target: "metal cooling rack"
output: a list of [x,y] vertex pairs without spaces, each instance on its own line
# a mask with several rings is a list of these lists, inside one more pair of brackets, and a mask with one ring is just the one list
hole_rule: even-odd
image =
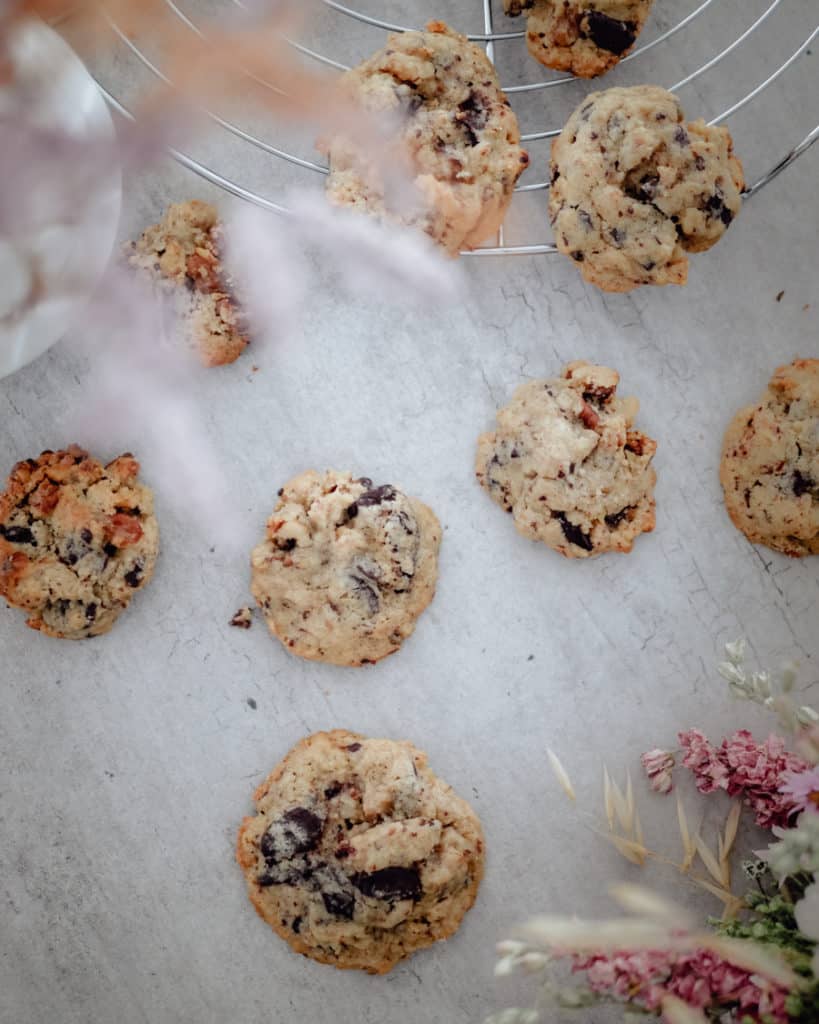
[[[773,0],[738,36],[694,70],[666,88],[675,93],[706,75],[763,29],[773,34],[777,30],[775,16],[787,10],[787,0]],[[212,111],[204,111],[213,124],[239,141],[275,159],[284,161],[310,175],[326,175],[328,167],[298,155],[269,141]],[[286,209],[274,200],[218,171],[211,164],[179,150],[172,150],[172,155],[183,165],[209,182],[236,196],[276,213],[285,213]],[[745,94],[711,120],[709,124],[720,124],[738,113],[789,70],[819,36],[818,24],[787,58]],[[501,47],[515,46],[525,53],[525,31],[496,31],[491,0],[482,0],[482,30],[469,34],[470,39],[485,46],[489,58],[495,62]],[[368,29],[399,32],[421,27],[394,23],[332,0],[320,0],[331,16],[341,19],[349,34]],[[647,52],[667,44],[705,14],[719,0],[703,0],[697,7],[653,39],[639,46],[620,63],[640,61]],[[743,198],[748,199],[776,177],[819,139],[818,124],[773,166],[744,190]],[[549,241],[520,245],[507,243],[502,227],[494,243],[464,254],[472,256],[530,254],[548,254],[558,251]],[[527,96],[578,84],[573,76],[554,76],[533,82],[503,86],[514,108]],[[113,21],[109,20],[110,27],[127,53],[150,75],[166,84],[173,84],[141,46]],[[295,40],[287,40],[305,59],[343,72],[349,65]],[[206,31],[173,0],[164,0],[170,15],[177,19],[190,31],[205,39]],[[98,77],[98,83],[109,104],[122,116],[133,120],[133,115],[126,105],[107,88]],[[522,133],[523,143],[535,143],[559,135],[559,126]],[[520,183],[515,191],[519,196],[548,189],[548,180]],[[246,9],[244,0],[224,0],[223,6]],[[598,80],[589,87],[596,89],[607,87]],[[479,16],[478,3],[472,0]]]

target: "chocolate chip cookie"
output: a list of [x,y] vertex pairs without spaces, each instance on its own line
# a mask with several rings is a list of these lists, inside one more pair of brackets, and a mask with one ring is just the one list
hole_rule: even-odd
[[342,729],[308,736],[295,746],[255,793],[256,815],[244,819],[238,835],[237,858],[247,878],[249,896],[258,913],[297,952],[336,967],[385,973],[413,952],[452,935],[475,900],[483,872],[484,855],[481,825],[472,808],[428,768],[426,756],[407,742],[368,738]]
[[479,437],[476,465],[477,480],[492,498],[514,517],[515,525],[524,536],[541,541],[567,557],[589,557],[609,551],[629,552],[637,535],[655,529],[654,471],[651,465],[657,442],[631,428],[638,409],[637,399],[615,397],[620,376],[614,370],[580,361],[569,364],[558,379],[534,380],[518,387],[510,404],[497,412],[497,430]]
[[0,594],[11,605],[28,611],[28,626],[54,637],[80,639],[108,632],[135,593],[151,579],[158,552],[159,534],[153,511],[153,493],[138,480],[139,463],[128,453],[103,466],[78,446],[70,446],[66,451],[45,451],[37,458],[17,463],[0,498]]
[[527,11],[527,44],[531,55],[543,65],[585,78],[595,77],[605,73],[631,51],[648,17],[653,0],[504,0],[505,14],[515,16]]
[[743,180],[741,164],[733,155],[731,136],[725,128],[706,125],[702,120],[686,124],[677,98],[656,86],[634,86],[590,94],[574,112],[552,146],[549,213],[558,249],[575,261],[586,280],[609,292],[624,292],[643,284],[684,284],[688,276],[688,253],[706,250],[719,240],[740,209]]
[[233,288],[221,260],[221,228],[216,207],[202,201],[192,200],[169,206],[161,222],[146,229],[138,241],[129,243],[128,256],[129,264],[148,274],[158,285],[171,294],[188,343],[197,350],[203,363],[210,367],[234,362],[249,344],[247,325],[235,297]]
[[354,479],[350,473],[308,471],[292,479],[279,493],[279,500],[267,524],[266,537],[252,552],[252,591],[265,616],[270,629],[290,651],[302,657],[351,667],[374,662],[396,651],[415,628],[416,620],[434,596],[441,531],[437,518],[427,506],[388,484],[377,486],[368,478]]
[[502,222],[518,178],[528,164],[528,156],[520,146],[518,122],[500,86],[493,67],[483,50],[440,22],[431,22],[425,32],[412,31],[389,36],[386,47],[341,77],[341,88],[367,111],[393,116],[397,139],[410,161],[410,172],[417,194],[409,204],[417,209],[396,209],[388,200],[382,170],[349,139],[339,135],[318,145],[329,157],[327,196],[334,203],[422,228],[453,257],[462,249],[472,249],[494,233]]
[[760,401],[739,411],[727,429],[724,441],[720,472],[727,510],[735,526],[754,542],[795,557],[819,553],[819,359],[799,359],[777,369]]

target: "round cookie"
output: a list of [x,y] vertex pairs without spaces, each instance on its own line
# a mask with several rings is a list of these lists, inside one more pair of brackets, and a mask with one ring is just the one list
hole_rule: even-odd
[[567,365],[561,378],[531,381],[518,387],[509,405],[497,412],[497,430],[479,437],[475,472],[481,485],[496,502],[513,515],[519,533],[543,543],[568,557],[589,557],[609,551],[629,552],[637,535],[655,529],[654,485],[657,477],[650,464],[656,449],[656,442],[631,428],[638,409],[637,399],[615,397],[619,376],[614,370],[580,361]]
[[249,344],[247,327],[221,259],[221,227],[215,207],[197,199],[169,206],[161,222],[146,229],[138,241],[129,243],[128,262],[160,285],[171,291],[188,343],[197,350],[203,364],[209,367],[233,363]]
[[398,139],[408,156],[420,209],[393,211],[385,196],[387,189],[378,167],[366,158],[351,140],[340,135],[318,145],[329,157],[327,196],[334,203],[422,228],[453,257],[463,249],[471,249],[496,232],[502,222],[518,178],[528,164],[528,156],[521,147],[518,123],[484,51],[440,22],[431,22],[425,31],[390,35],[386,47],[341,77],[341,88],[358,104],[370,112],[393,115],[398,123]]
[[291,480],[279,493],[279,499],[267,526],[265,540],[252,551],[252,592],[273,632],[291,652],[302,657],[351,667],[374,662],[396,651],[414,629],[416,620],[434,596],[441,531],[436,515],[425,505],[389,485],[375,487],[369,478],[353,479],[350,473],[308,471]]
[[647,19],[653,0],[504,0],[505,13],[513,16],[527,11],[527,45],[532,56],[542,64],[553,69],[570,72],[578,77],[589,78],[604,74],[631,51]]
[[727,511],[734,524],[750,540],[791,556],[801,556],[819,553],[819,359],[797,359],[793,363],[778,368],[758,404],[741,409],[731,422],[724,437],[720,474]]
[[484,857],[481,824],[471,807],[428,769],[426,756],[407,742],[371,739],[343,730],[313,734],[296,745],[254,794],[256,816],[245,818],[238,834],[237,859],[247,878],[249,896],[258,913],[297,952],[336,967],[385,973],[413,952],[452,935],[475,900],[483,872]]
[[726,128],[709,126],[702,120],[686,124],[679,103],[672,94],[656,86],[638,86],[591,93],[575,111],[551,147],[551,184],[548,207],[558,249],[575,261],[586,280],[609,292],[624,292],[643,284],[684,284],[688,276],[688,253],[706,250],[717,242],[740,209],[743,180],[741,164],[733,155],[731,136]]
[[159,531],[153,512],[153,492],[138,481],[139,463],[129,454],[123,454],[104,467],[76,445],[64,451],[42,453],[39,458],[20,462],[13,468],[4,493],[0,495],[0,594],[11,605],[29,612],[28,626],[54,637],[80,639],[108,632],[136,592],[150,580],[158,553]]

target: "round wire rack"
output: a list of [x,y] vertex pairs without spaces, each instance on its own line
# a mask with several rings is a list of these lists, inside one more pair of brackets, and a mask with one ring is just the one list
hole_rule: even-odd
[[[351,0],[355,7],[331,0],[317,0],[319,15],[308,23],[309,37],[287,40],[307,61],[341,72],[383,45],[385,32],[400,32],[422,27],[429,18],[442,18],[486,48],[522,126],[522,139],[534,158],[518,186],[507,220],[494,241],[464,256],[556,253],[553,243],[526,233],[546,234],[548,222],[543,209],[543,194],[548,187],[548,145],[585,93],[617,84],[654,81],[683,96],[683,105],[692,118],[702,106],[719,111],[707,119],[711,125],[731,121],[736,140],[734,121],[754,103],[754,117],[746,121],[753,141],[761,134],[786,152],[754,177],[742,195],[747,201],[819,140],[819,123],[795,145],[776,139],[776,125],[765,122],[761,132],[756,112],[765,92],[809,55],[819,33],[815,0],[699,0],[656,1],[639,46],[602,80],[589,82],[545,70],[528,55],[520,22],[502,15],[500,0],[440,0],[428,10],[414,11],[427,5],[389,0]],[[229,193],[276,213],[287,212],[280,200],[282,191],[311,177],[319,184],[328,168],[314,158],[311,139],[288,130],[261,117],[207,109],[202,113],[218,129],[203,154],[173,148],[172,155],[186,168]],[[125,118],[134,118],[127,98],[109,82],[122,78],[173,84],[162,70],[158,48],[131,38],[124,28],[109,19],[120,52],[104,67],[94,69],[100,89],[112,108]],[[169,16],[203,39],[217,18],[248,11],[245,0],[164,0]],[[819,95],[814,77],[799,105],[802,120]],[[416,24],[405,24],[408,9],[418,18]],[[735,27],[726,35],[726,22],[741,23],[738,35]],[[385,16],[394,7],[398,21]],[[123,77],[123,60],[132,65]]]

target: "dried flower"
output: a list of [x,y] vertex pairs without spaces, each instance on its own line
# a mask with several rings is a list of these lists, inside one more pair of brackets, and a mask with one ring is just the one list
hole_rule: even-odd
[[[800,932],[808,938],[819,942],[819,883],[814,882],[806,888],[803,897],[794,907],[794,915]],[[819,978],[819,945],[814,952],[811,964],[814,975]]]
[[795,828],[786,829],[774,828],[773,833],[780,841],[771,845],[764,851],[759,851],[758,856],[767,863],[773,875],[780,880],[802,872],[819,873],[819,815],[808,815],[804,814],[799,817]]
[[714,748],[701,732],[695,729],[678,735],[684,750],[683,764],[694,772],[697,788],[705,794],[721,788],[732,796],[741,796],[746,804],[754,811],[757,824],[765,828],[787,824],[798,808],[792,798],[780,791],[784,778],[788,775],[806,770],[809,766],[795,755],[785,750],[784,740],[772,734],[763,744],[757,744],[748,730],[741,730],[724,739],[719,748]]
[[781,789],[782,794],[791,799],[796,809],[814,814],[819,814],[819,766],[805,771],[786,774],[783,778]]
[[728,772],[718,753],[703,734],[698,730],[692,729],[677,736],[684,751],[682,764],[694,773],[697,787],[699,791],[706,794],[720,788],[727,788]]
[[651,787],[654,791],[664,795],[670,793],[673,787],[672,774],[675,764],[675,759],[673,753],[655,747],[641,755],[641,763],[649,779]]

